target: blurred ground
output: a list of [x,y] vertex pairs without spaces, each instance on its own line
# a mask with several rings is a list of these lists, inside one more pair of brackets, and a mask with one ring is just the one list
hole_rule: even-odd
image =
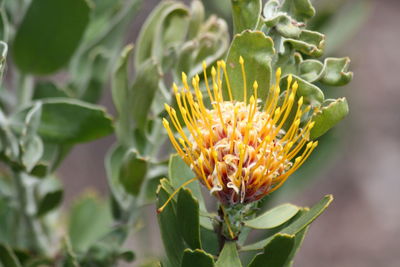
[[[350,56],[352,60],[351,68],[355,75],[354,82],[343,92],[349,101],[351,111],[349,117],[343,121],[336,132],[344,142],[336,160],[327,166],[320,179],[315,182],[302,194],[288,200],[299,205],[309,205],[317,201],[324,195],[330,193],[334,194],[335,200],[330,208],[312,226],[296,261],[295,267],[373,267],[377,266],[394,267],[400,266],[399,242],[400,238],[400,210],[397,206],[400,201],[399,189],[400,185],[399,173],[400,155],[400,96],[399,80],[400,76],[400,52],[398,48],[400,41],[400,2],[396,0],[374,1],[373,9],[370,17],[359,32],[346,45],[337,56]],[[113,141],[111,137],[93,143],[76,147],[61,167],[60,174],[66,186],[66,203],[89,187],[106,194],[107,189],[103,158]],[[132,25],[132,33],[128,39],[133,41],[142,22],[157,0],[148,0],[144,9]],[[146,244],[140,244],[151,248],[160,253],[158,229],[141,233],[146,237]],[[155,214],[151,207],[147,215],[152,229],[157,229]],[[103,104],[112,109],[110,102],[109,91],[103,98]]]

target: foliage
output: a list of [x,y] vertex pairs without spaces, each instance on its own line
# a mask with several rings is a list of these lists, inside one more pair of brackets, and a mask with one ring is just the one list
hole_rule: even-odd
[[[220,58],[226,58],[228,75],[232,80],[232,88],[241,88],[243,81],[237,63],[241,55],[249,67],[248,88],[257,80],[261,89],[258,97],[265,101],[271,84],[278,82],[285,88],[288,75],[292,74],[299,87],[296,98],[302,97],[312,108],[308,115],[315,123],[311,138],[318,139],[347,115],[348,105],[345,98],[325,98],[332,86],[341,86],[350,82],[349,59],[328,57],[321,60],[326,44],[326,36],[318,31],[341,35],[331,22],[336,13],[327,13],[311,20],[312,31],[305,24],[317,13],[309,0],[270,0],[263,7],[262,0],[231,0],[232,9],[224,12],[233,16],[233,37],[229,36],[229,21],[206,13],[209,7],[223,1],[192,1],[189,7],[179,1],[161,1],[145,20],[135,44],[124,44],[130,24],[142,7],[143,0],[23,0],[18,1],[0,1],[0,110],[0,158],[2,165],[0,176],[0,266],[116,266],[120,261],[132,262],[137,255],[125,248],[125,241],[137,231],[143,209],[150,204],[160,207],[172,196],[172,200],[157,217],[166,254],[166,258],[144,260],[143,266],[190,266],[195,262],[200,266],[290,266],[310,225],[330,204],[332,197],[327,196],[310,208],[284,204],[265,212],[252,210],[261,207],[261,202],[245,212],[233,209],[226,215],[219,205],[217,213],[207,207],[198,181],[178,189],[195,175],[178,156],[173,154],[161,118],[165,116],[164,103],[175,106],[171,91],[171,80],[180,84],[183,71],[189,80],[197,75],[203,76],[203,65],[213,66]],[[116,140],[104,159],[110,192],[106,201],[91,191],[76,199],[68,211],[61,209],[64,191],[62,183],[56,174],[59,166],[76,145],[115,134]],[[104,107],[98,103],[109,84],[116,113],[113,118]],[[241,227],[237,240],[228,240],[223,233],[229,226],[224,219],[225,215]],[[348,14],[340,11],[340,21],[355,25],[361,21],[361,16],[352,21]],[[260,234],[254,243],[247,241],[248,233],[253,230]],[[243,99],[243,90],[232,91],[234,99]],[[282,68],[282,79],[276,82],[273,73]],[[360,0],[352,8],[364,10]],[[253,258],[246,263],[244,252]],[[332,50],[339,44],[336,40],[334,45],[327,47]]]

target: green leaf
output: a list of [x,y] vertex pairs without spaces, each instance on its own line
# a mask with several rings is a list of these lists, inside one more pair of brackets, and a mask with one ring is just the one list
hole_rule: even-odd
[[179,48],[184,41],[187,34],[189,23],[189,11],[187,7],[176,1],[174,6],[168,9],[163,13],[159,19],[160,23],[158,24],[155,32],[154,39],[152,46],[152,56],[156,61],[160,62],[164,70],[168,70],[169,67],[175,64],[176,55],[179,51]]
[[291,267],[293,264],[294,260],[293,260],[301,245],[308,230],[310,226],[310,225],[306,227],[301,231],[299,232],[295,235],[295,240],[293,248],[290,254],[287,258],[287,263],[283,266],[287,267]]
[[[135,122],[135,128],[143,130],[145,128],[148,120],[148,114],[153,100],[158,87],[159,82],[162,77],[162,74],[160,69],[158,63],[151,59],[142,64],[138,70],[137,68],[137,75],[131,89],[130,101],[130,105],[133,119]],[[129,112],[127,109],[123,112]]]
[[194,264],[198,267],[211,267],[215,266],[213,256],[209,254],[202,250],[198,249],[194,250],[186,249],[183,256],[182,263],[181,267],[190,267],[194,266]]
[[20,152],[19,149],[19,145],[17,137],[14,134],[10,126],[10,122],[0,108],[0,150],[5,157],[12,160],[17,162],[17,158]]
[[310,0],[285,0],[283,4],[282,5],[281,10],[288,13],[295,19],[298,21],[302,21],[303,22],[311,18],[315,15],[315,10],[313,6],[312,5]]
[[85,252],[92,244],[98,240],[108,232],[112,221],[110,212],[107,203],[92,194],[87,194],[76,201],[72,206],[70,212],[68,228],[68,232],[71,242],[72,248],[78,252]]
[[301,32],[300,26],[303,26],[303,23],[299,23],[294,20],[285,12],[280,12],[279,10],[280,6],[280,2],[277,0],[273,0],[267,2],[264,7],[263,11],[264,17],[264,22],[266,26],[270,29],[274,28],[278,33],[285,37],[290,38],[298,38]]
[[[164,38],[168,39],[171,32],[164,34],[162,31],[167,29],[164,24],[169,15],[175,13],[179,15],[183,13],[188,12],[185,6],[181,3],[170,1],[162,1],[151,13],[142,27],[136,43],[135,60],[135,67],[139,70],[141,65],[152,57],[156,59],[160,62],[162,62],[162,59],[158,53],[163,53],[165,48],[160,45],[166,45],[163,43],[158,43],[154,41],[157,39],[162,42]],[[178,37],[179,40],[181,34],[185,32],[181,32]],[[157,55],[152,54],[157,51]],[[170,29],[174,30],[172,26]],[[173,38],[178,38],[176,37],[170,36]],[[155,48],[157,45],[157,49]]]
[[348,71],[350,60],[350,59],[346,57],[344,58],[326,58],[324,64],[324,75],[321,80],[321,82],[327,85],[338,86],[346,85],[347,84],[351,81],[353,77],[353,73]]
[[87,0],[60,0],[56,1],[50,0],[33,0],[28,9],[21,24],[17,30],[13,46],[14,59],[17,66],[24,72],[39,74],[48,74],[56,71],[67,64],[79,44],[89,20],[89,15],[90,11]]
[[310,60],[305,60],[300,63],[299,66],[299,76],[306,81],[311,83],[316,81],[320,79],[324,73],[324,66],[320,61],[316,60],[308,59]]
[[178,194],[177,207],[177,216],[179,219],[178,223],[181,230],[182,236],[188,246],[192,249],[200,249],[201,247],[200,233],[199,212],[199,206],[198,202],[192,195],[190,190],[182,188]]
[[[190,168],[182,159],[178,154],[172,154],[169,159],[168,174],[169,179],[171,184],[174,188],[178,188],[184,183],[196,176]],[[200,186],[198,181],[195,181],[184,187],[190,189],[193,195],[199,202],[200,208],[205,211],[204,200],[201,191]]]
[[245,221],[244,224],[249,227],[256,229],[269,229],[277,227],[281,225],[289,220],[298,213],[299,207],[295,206],[291,204],[283,204],[272,209],[268,211],[253,219]]
[[[323,102],[325,97],[321,89],[315,85],[295,75],[292,75],[293,79],[293,83],[296,82],[298,83],[298,89],[296,93],[297,97],[302,97],[304,98],[304,102],[306,105],[310,105],[314,107],[316,107],[320,106]],[[287,80],[288,76],[285,76],[281,78],[281,88],[287,88]]]
[[240,33],[245,30],[255,30],[260,18],[262,6],[262,0],[231,0],[232,8],[232,12],[234,27],[234,33]]
[[201,240],[203,250],[214,255],[216,255],[219,253],[218,240],[217,234],[215,232],[213,228],[207,228],[202,225],[201,226],[200,228]]
[[313,31],[306,30],[302,30],[298,39],[295,39],[291,38],[285,39],[284,43],[289,44],[291,45],[293,49],[305,55],[313,57],[319,57],[323,55],[325,46],[325,37],[323,34]]
[[125,154],[126,154],[127,150],[126,148],[118,145],[116,145],[110,149],[107,154],[105,160],[105,165],[107,174],[108,182],[112,195],[118,204],[118,207],[124,209],[124,210],[128,209],[133,199],[132,195],[128,194],[123,186],[120,181],[120,177],[121,167],[123,160]]
[[[271,66],[272,58],[275,52],[273,41],[263,33],[259,31],[245,31],[240,34],[235,35],[228,53],[226,62],[228,74],[232,91],[233,99],[241,101],[243,100],[244,94],[243,85],[244,85],[241,68],[239,61],[240,56],[242,56],[244,60],[247,83],[246,82],[248,99],[253,91],[253,83],[257,80],[259,87],[258,94],[260,99],[266,99],[271,80]],[[225,84],[224,89],[224,97],[228,97],[227,88]]]
[[325,101],[323,106],[314,114],[312,118],[315,123],[315,125],[311,131],[310,136],[312,139],[316,139],[324,134],[333,127],[347,115],[349,111],[347,100],[344,98],[334,100],[330,99]]
[[86,103],[75,99],[58,98],[43,100],[41,122],[38,131],[42,138],[47,141],[57,143],[81,143],[91,141],[108,135],[113,132],[113,128],[111,119],[103,107]]
[[127,105],[129,101],[129,84],[128,71],[129,61],[131,57],[133,50],[133,45],[127,45],[122,52],[113,75],[112,84],[112,96],[115,107],[118,113],[119,119],[123,123],[129,124],[129,121],[124,121],[130,118],[125,116],[127,118],[123,119],[121,117],[130,113],[125,112],[127,111]]
[[0,244],[0,261],[4,266],[11,267],[22,267],[18,259],[12,250],[8,245],[4,244]]
[[232,241],[227,241],[224,246],[219,256],[215,266],[218,267],[226,267],[230,266],[235,267],[240,267],[242,266],[238,253],[236,246],[236,243]]
[[28,112],[24,120],[24,127],[23,127],[20,139],[20,144],[22,152],[21,160],[27,171],[30,172],[42,156],[44,149],[42,140],[36,135],[36,133],[39,127],[42,111],[42,107],[41,103],[36,103]]
[[[158,220],[162,238],[167,256],[168,256],[168,262],[170,267],[179,266],[181,265],[182,258],[185,247],[184,243],[179,226],[178,218],[176,212],[176,203],[174,199],[167,204],[162,212],[158,213]],[[167,179],[162,179],[159,187],[157,191],[158,200],[157,201],[157,209],[164,205],[174,190],[169,183]]]
[[145,178],[147,172],[148,166],[147,160],[139,156],[136,150],[132,149],[127,151],[123,159],[120,171],[119,180],[127,192],[135,196],[139,194],[141,186]]
[[[326,195],[320,202],[316,204],[310,209],[305,211],[295,220],[290,224],[279,231],[282,234],[295,235],[300,232],[315,220],[329,205],[333,199],[332,195]],[[274,237],[268,237],[268,238],[252,244],[242,247],[243,252],[244,251],[259,250],[264,248]]]
[[44,215],[56,208],[61,204],[63,196],[63,191],[62,189],[58,189],[58,190],[47,192],[44,196],[40,201],[38,205],[37,216],[39,217]]
[[205,13],[204,6],[200,0],[195,0],[191,2],[190,9],[190,14],[188,32],[188,38],[189,40],[194,38],[199,32],[205,17]]
[[295,235],[280,234],[276,234],[273,238],[265,247],[263,253],[257,255],[247,267],[262,267],[267,266],[280,267],[284,267],[287,260],[291,254],[295,244]]
[[40,81],[35,84],[33,97],[31,97],[35,100],[47,98],[62,97],[68,97],[68,96],[65,91],[61,90],[57,85],[50,81]]

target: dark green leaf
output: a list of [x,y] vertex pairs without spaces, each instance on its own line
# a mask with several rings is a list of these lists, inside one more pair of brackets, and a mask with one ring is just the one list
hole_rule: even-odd
[[38,205],[37,217],[38,216],[42,216],[46,214],[52,210],[56,208],[61,204],[63,196],[63,191],[64,190],[60,189],[58,190],[49,192],[46,194],[44,196],[40,201]]
[[202,250],[198,249],[194,250],[186,249],[183,256],[182,263],[181,267],[191,267],[195,265],[197,267],[211,267],[215,266],[213,257],[209,254]]
[[243,222],[246,226],[257,229],[269,229],[277,227],[281,225],[289,220],[296,215],[300,208],[291,204],[283,204],[272,209],[268,211],[253,219]]
[[[169,267],[181,266],[181,263],[184,249],[185,249],[184,241],[181,235],[181,230],[179,227],[178,218],[176,212],[176,204],[175,200],[171,200],[166,207],[157,215],[162,238],[167,256],[168,256]],[[170,185],[167,179],[162,179],[159,187],[157,191],[158,200],[157,201],[157,209],[161,208],[166,202],[174,190]]]
[[347,115],[349,111],[347,100],[344,98],[333,100],[326,100],[321,108],[314,114],[312,119],[315,123],[315,125],[311,131],[311,139],[315,139],[326,133],[330,129],[333,127]]
[[0,261],[4,266],[5,267],[22,267],[22,266],[18,260],[18,259],[14,253],[11,248],[4,244],[0,244]]
[[[260,99],[266,99],[271,80],[271,64],[272,58],[275,52],[272,39],[259,31],[244,31],[244,32],[235,36],[229,50],[226,62],[228,74],[232,91],[233,98],[236,100],[242,101],[244,96],[242,71],[239,62],[240,55],[243,57],[244,61],[247,83],[246,83],[248,94],[247,92],[248,99],[253,91],[253,83],[257,80],[259,87],[258,94]],[[224,91],[224,97],[228,97],[227,88],[225,84]]]
[[111,119],[104,109],[104,108],[73,99],[59,98],[54,98],[43,101],[41,122],[38,132],[46,141],[57,143],[79,143],[91,141],[108,135],[113,132],[113,128]]
[[132,150],[127,151],[123,159],[120,171],[119,180],[126,191],[131,194],[136,196],[140,191],[141,186],[145,178],[147,171],[148,165],[147,160],[139,156],[136,150],[130,149]]
[[231,241],[227,241],[224,246],[219,256],[215,266],[218,267],[225,267],[229,266],[236,267],[240,267],[242,266],[238,253],[236,245],[236,243]]
[[301,245],[308,230],[310,226],[310,225],[306,227],[301,231],[299,232],[295,235],[295,242],[292,250],[290,254],[287,259],[287,261],[285,265],[285,267],[291,267],[293,264],[294,260],[293,260]]
[[[304,212],[295,220],[290,224],[279,231],[282,234],[295,235],[300,232],[315,220],[329,205],[333,199],[332,195],[326,195],[320,202],[316,204],[310,209]],[[273,237],[268,238],[260,241],[246,246],[242,247],[242,250],[246,251],[253,250],[258,250],[262,249],[271,241]]]
[[240,33],[245,30],[255,30],[260,18],[262,6],[262,0],[231,0],[232,8],[232,12],[234,27],[234,33]]
[[198,202],[192,195],[190,190],[182,188],[178,194],[177,207],[177,216],[179,219],[179,227],[181,231],[183,238],[187,244],[191,249],[200,249],[201,247],[200,233],[199,212],[199,206]]
[[253,260],[247,267],[262,267],[267,266],[280,267],[284,267],[294,247],[295,241],[295,235],[280,234],[276,234],[273,238],[266,246],[263,253],[257,255]]
[[39,81],[39,82],[35,84],[33,97],[31,97],[35,100],[47,98],[60,97],[68,97],[68,95],[62,90],[56,86],[53,82],[47,81]]
[[88,1],[82,0],[60,0],[56,1],[50,0],[33,0],[26,13],[22,22],[17,31],[13,45],[13,52],[16,65],[24,72],[39,74],[47,74],[56,71],[67,64],[79,44],[89,20],[89,10]]

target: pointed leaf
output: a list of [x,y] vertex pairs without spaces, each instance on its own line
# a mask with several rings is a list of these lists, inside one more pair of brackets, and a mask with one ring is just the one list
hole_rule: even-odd
[[286,234],[276,234],[273,238],[265,247],[263,253],[257,255],[247,267],[262,267],[267,266],[280,267],[284,267],[294,247],[295,243],[295,236]]
[[37,216],[42,216],[60,205],[62,201],[63,194],[63,190],[60,190],[56,191],[47,193],[44,197],[40,202],[38,208]]
[[313,120],[315,123],[315,125],[311,131],[311,139],[315,139],[321,136],[327,132],[327,131],[333,127],[347,115],[349,111],[347,100],[344,98],[333,100],[326,100],[324,103],[325,105],[319,109],[315,115],[313,115]]
[[181,267],[193,267],[195,263],[195,267],[211,267],[215,266],[213,256],[209,254],[202,250],[198,249],[194,250],[186,249],[183,256],[182,263]]
[[299,232],[295,235],[295,240],[293,248],[289,256],[287,257],[287,261],[285,265],[283,266],[288,267],[289,267],[293,266],[294,258],[299,249],[310,226],[310,225],[306,227],[301,231]]
[[225,267],[229,266],[236,267],[240,267],[242,266],[238,253],[236,245],[236,243],[231,241],[227,241],[224,246],[219,256],[215,266],[218,267]]
[[33,0],[30,5],[25,15],[21,24],[17,30],[13,46],[14,59],[17,66],[24,72],[39,74],[48,74],[56,71],[67,64],[79,44],[89,20],[89,15],[90,9],[86,0],[60,0],[56,1],[50,0]]
[[179,227],[181,231],[183,238],[188,245],[192,249],[201,249],[200,233],[199,212],[199,206],[198,202],[192,195],[190,190],[182,188],[178,194],[177,207],[177,216],[179,219]]
[[[316,204],[310,209],[304,212],[295,220],[290,224],[279,231],[279,233],[283,234],[294,235],[300,232],[315,220],[329,205],[333,199],[332,195],[326,195],[320,202]],[[258,250],[262,249],[274,238],[270,237],[261,241],[242,247],[242,251]]]
[[245,221],[244,224],[249,227],[257,229],[269,229],[277,227],[281,225],[289,220],[296,215],[300,208],[291,204],[284,204],[267,211],[259,216],[253,219]]

